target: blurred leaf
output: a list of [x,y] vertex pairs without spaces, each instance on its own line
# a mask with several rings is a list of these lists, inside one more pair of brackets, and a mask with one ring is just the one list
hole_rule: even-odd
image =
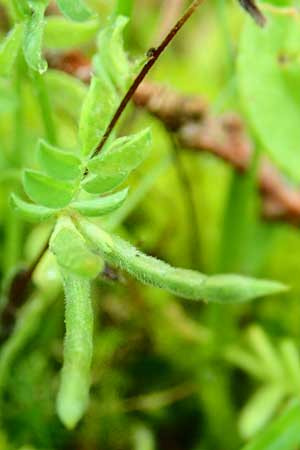
[[127,174],[138,167],[147,156],[149,153],[151,142],[151,134],[150,129],[146,129],[134,135],[123,137],[115,140],[106,150],[90,160],[88,164],[88,168],[90,171],[103,176],[111,176],[122,173]]
[[201,300],[224,303],[244,302],[261,296],[273,294],[280,292],[286,288],[280,283],[270,281],[253,279],[236,275],[217,275],[209,277],[201,273],[190,270],[174,268],[162,261],[146,255],[142,253],[125,241],[115,236],[108,234],[94,225],[84,220],[80,220],[80,228],[82,232],[107,262],[126,271],[141,282],[155,286],[166,290],[174,294],[188,299]]
[[98,42],[98,55],[95,56],[93,62],[96,74],[101,73],[103,69],[108,72],[115,85],[123,92],[127,87],[131,77],[131,67],[123,47],[123,31],[128,21],[127,17],[119,16],[108,26],[99,33]]
[[78,211],[82,214],[88,217],[95,217],[107,214],[113,211],[118,208],[122,205],[126,198],[128,193],[128,188],[111,195],[105,197],[95,198],[87,200],[76,201],[70,204],[70,206]]
[[32,13],[25,22],[24,40],[23,45],[24,53],[26,61],[30,68],[37,71],[41,74],[46,71],[48,66],[46,61],[42,55],[42,49],[44,29],[45,24],[44,15],[46,7],[45,3],[41,1],[33,1],[29,3],[32,9]]
[[84,1],[80,0],[57,0],[57,4],[64,16],[72,20],[80,22],[84,21],[90,18],[92,14],[90,10],[86,5]]
[[283,379],[284,374],[281,360],[277,351],[275,347],[272,343],[269,337],[265,332],[260,326],[253,325],[247,330],[247,334],[248,340],[252,348],[256,354],[260,359],[261,364],[265,366],[265,370],[267,371],[269,379],[277,380]]
[[11,74],[17,56],[20,48],[23,36],[23,30],[24,32],[23,24],[16,24],[6,37],[2,43],[0,49],[0,76],[6,77]]
[[[300,167],[298,149],[300,138],[300,129],[299,124],[300,118],[299,105],[295,96],[295,89],[291,89],[285,81],[283,74],[285,64],[289,64],[289,59],[293,60],[299,49],[300,29],[298,22],[287,16],[276,14],[270,16],[268,26],[263,30],[258,28],[248,19],[242,34],[238,64],[238,75],[241,93],[245,109],[254,128],[264,147],[275,163],[296,181],[300,181]],[[298,91],[300,87],[300,65],[297,80]]]
[[296,450],[300,443],[300,434],[299,430],[300,416],[300,404],[298,400],[295,400],[285,409],[281,415],[277,418],[261,433],[251,442],[244,447],[243,450]]
[[95,149],[100,142],[107,127],[119,103],[117,94],[113,85],[103,70],[102,72],[97,74],[97,77],[93,77],[91,83],[90,87],[82,108],[79,127],[79,135],[82,147],[81,153],[85,156],[90,155]]
[[101,258],[90,251],[85,240],[80,234],[69,218],[60,218],[51,237],[50,244],[50,249],[55,256],[59,266],[79,276],[91,279],[96,277],[103,268],[103,263]]
[[267,424],[277,410],[284,397],[285,393],[281,385],[273,385],[272,384],[260,388],[248,402],[242,411],[239,420],[239,428],[242,436],[246,439],[250,438]]
[[77,121],[78,121],[84,99],[87,92],[87,88],[85,84],[76,78],[61,71],[50,69],[44,76],[45,83],[49,92],[51,92],[51,100],[55,108],[65,111]]
[[133,432],[134,450],[156,450],[155,439],[153,432],[148,428],[142,424],[137,424],[134,428]]
[[80,159],[75,155],[69,152],[64,151],[51,145],[44,140],[40,140],[38,148],[38,159],[41,166],[48,175],[54,178],[61,180],[78,180],[82,174],[82,170],[81,163]]
[[51,208],[63,208],[69,204],[73,197],[77,186],[73,183],[56,180],[48,176],[36,171],[27,169],[24,171],[23,182],[25,191],[29,198],[38,204]]
[[284,339],[280,344],[280,350],[283,362],[287,375],[286,379],[287,383],[287,388],[296,393],[300,391],[300,361],[299,350],[295,344],[291,339]]
[[81,23],[70,21],[58,16],[47,17],[44,40],[45,46],[51,49],[68,49],[75,48],[88,42],[95,37],[100,23],[96,20],[92,20]]
[[38,205],[29,203],[22,200],[15,194],[11,194],[11,200],[12,206],[22,218],[30,222],[38,222],[46,220],[54,216],[56,212],[52,209],[48,208]]

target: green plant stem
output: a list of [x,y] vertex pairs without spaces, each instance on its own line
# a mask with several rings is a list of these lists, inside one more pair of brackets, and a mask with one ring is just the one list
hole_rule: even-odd
[[13,156],[14,167],[18,168],[22,168],[24,160],[23,154],[24,142],[24,137],[23,114],[22,107],[23,103],[22,86],[22,80],[20,62],[18,59],[16,60],[17,68],[15,78],[15,90],[17,98],[17,103],[15,111],[15,118],[14,149]]
[[172,140],[174,161],[174,165],[176,170],[178,179],[180,183],[186,209],[187,221],[189,228],[189,235],[190,241],[189,245],[190,251],[191,268],[200,270],[202,265],[201,258],[201,247],[199,235],[199,226],[197,213],[197,209],[193,194],[192,186],[182,160],[180,156],[180,151],[176,140],[173,136]]
[[42,75],[36,73],[33,75],[35,88],[37,93],[38,101],[40,106],[42,119],[46,135],[47,140],[53,145],[57,145],[57,138],[56,131],[50,99],[44,79]]
[[[8,203],[7,208],[7,212],[5,224],[6,234],[4,250],[3,267],[4,274],[7,276],[10,272],[17,264],[19,260],[22,246],[22,230],[23,226],[22,221],[10,207]],[[22,82],[21,69],[19,66],[19,62],[17,59],[17,66],[15,76],[15,88],[17,101],[14,119],[14,139],[12,155],[12,165],[14,169],[22,168],[23,163],[24,133],[23,117],[22,104],[23,104],[22,89]]]
[[234,271],[241,272],[245,258],[245,245],[253,224],[254,215],[253,206],[255,194],[255,184],[258,161],[258,156],[256,152],[252,161],[250,170],[245,175],[235,171],[232,172],[232,178],[230,182],[227,202],[225,206],[224,218],[222,230],[218,266],[218,270],[224,272],[229,272]]

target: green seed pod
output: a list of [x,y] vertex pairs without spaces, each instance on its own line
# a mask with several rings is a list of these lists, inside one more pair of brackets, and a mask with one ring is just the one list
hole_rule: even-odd
[[93,315],[90,294],[90,282],[67,271],[62,268],[62,272],[65,295],[65,316],[66,332],[64,344],[64,361],[62,370],[59,390],[57,398],[57,412],[60,419],[68,429],[73,429],[76,425],[83,415],[88,405],[90,382],[90,371],[92,358],[93,344]]
[[98,251],[103,257],[107,261],[113,265],[121,268],[143,283],[152,285],[166,290],[176,295],[193,300],[202,300],[220,303],[237,303],[249,301],[255,298],[278,293],[286,290],[286,287],[280,283],[267,280],[261,280],[230,274],[209,276],[195,271],[177,268],[172,267],[164,262],[152,257],[150,257],[142,253],[125,241],[116,236],[109,234],[95,225],[80,218],[79,226],[83,234],[95,247],[95,251]]

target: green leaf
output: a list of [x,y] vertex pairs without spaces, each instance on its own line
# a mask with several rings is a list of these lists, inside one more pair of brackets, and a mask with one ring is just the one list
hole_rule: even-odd
[[114,87],[106,74],[102,71],[97,77],[93,77],[88,94],[83,105],[79,127],[79,135],[82,146],[82,154],[86,156],[90,155],[95,149],[100,142],[106,129],[109,124],[118,105],[119,101],[118,96]]
[[294,400],[284,411],[281,415],[277,418],[267,427],[251,442],[244,447],[243,450],[295,450],[300,443],[299,422],[300,424],[300,404],[298,400]]
[[76,78],[61,71],[49,69],[45,74],[44,77],[48,92],[51,92],[51,101],[54,107],[65,112],[75,120],[77,125],[82,107],[83,102],[88,90],[86,85]]
[[81,177],[82,173],[82,165],[80,159],[75,155],[69,152],[63,151],[59,148],[55,147],[43,140],[40,139],[38,149],[38,159],[41,166],[48,175],[54,178],[61,180],[77,180]]
[[64,16],[72,20],[79,22],[85,21],[91,18],[92,14],[91,10],[87,7],[84,1],[80,0],[57,0],[57,4]]
[[115,236],[109,234],[81,218],[79,224],[82,233],[94,246],[95,251],[98,251],[106,261],[115,266],[123,269],[142,282],[148,284],[164,289],[178,296],[194,300],[203,300],[221,303],[234,303],[245,302],[255,298],[284,291],[285,287],[280,283],[270,281],[253,279],[235,275],[218,275],[209,277],[196,271],[174,268],[163,262],[140,252],[135,248],[125,241]]
[[239,429],[243,438],[248,439],[258,432],[258,431],[263,429],[275,413],[280,404],[283,400],[285,394],[283,386],[279,384],[273,384],[261,387],[248,402],[242,411],[239,420]]
[[95,37],[99,26],[98,20],[92,20],[81,23],[70,21],[58,16],[49,16],[47,19],[45,29],[44,42],[46,47],[52,49],[71,49],[82,45],[88,42]]
[[110,175],[110,176],[121,173],[129,173],[140,165],[144,159],[148,156],[151,144],[151,133],[150,129],[146,129],[132,136],[118,138],[102,153],[90,160],[88,164],[88,169],[92,172],[103,175]]
[[103,194],[113,190],[119,186],[128,177],[128,173],[115,174],[117,175],[106,176],[89,174],[84,180],[81,184],[82,188],[87,192],[93,194]]
[[120,16],[99,33],[98,42],[98,55],[95,56],[93,63],[96,74],[103,69],[109,74],[114,84],[123,92],[128,86],[131,76],[131,67],[123,47],[123,32],[124,28],[128,22],[128,18]]
[[294,392],[300,391],[300,364],[299,351],[295,343],[290,339],[284,339],[280,344],[280,350],[284,367],[286,371],[289,382],[289,389]]
[[286,73],[288,69],[294,62],[299,50],[300,30],[298,22],[287,16],[276,14],[269,17],[268,25],[264,30],[260,29],[250,20],[246,20],[246,25],[242,34],[238,64],[238,76],[240,88],[245,110],[248,115],[252,125],[265,149],[276,164],[296,181],[300,181],[300,162],[299,155],[300,129],[299,125],[300,119],[299,101],[300,77],[300,66],[298,62],[297,74],[294,73],[292,86],[286,81]]
[[9,76],[12,70],[22,42],[23,34],[24,31],[23,24],[16,24],[6,37],[2,43],[0,49],[0,76],[6,77]]
[[82,214],[89,217],[95,217],[104,215],[109,213],[117,209],[122,205],[126,198],[128,193],[128,188],[111,195],[105,197],[95,198],[92,199],[73,202],[70,206],[75,209]]
[[47,220],[55,215],[56,211],[52,209],[42,206],[26,202],[21,199],[13,193],[11,195],[11,202],[12,206],[21,217],[26,220],[30,222],[39,222]]
[[23,47],[26,61],[30,68],[42,74],[47,70],[47,64],[46,60],[42,57],[42,48],[44,28],[45,24],[44,15],[46,7],[45,3],[39,1],[35,2],[29,2],[32,9],[32,13],[30,17],[25,21],[25,27]]
[[50,208],[62,208],[68,205],[74,196],[77,186],[73,183],[56,180],[39,172],[28,169],[24,171],[23,181],[25,192],[34,202]]
[[61,267],[79,276],[91,279],[95,278],[103,268],[103,259],[90,251],[85,240],[76,228],[70,219],[66,217],[62,217],[58,222],[51,237],[50,244],[50,249],[54,254],[59,265]]

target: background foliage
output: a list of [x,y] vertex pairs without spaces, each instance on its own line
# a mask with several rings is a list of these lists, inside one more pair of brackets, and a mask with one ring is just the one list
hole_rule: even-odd
[[[270,449],[296,449],[300,446],[298,397],[300,388],[299,265],[300,236],[296,226],[278,221],[272,222],[261,218],[261,198],[256,181],[257,161],[266,154],[280,168],[290,186],[297,186],[300,172],[298,153],[300,111],[298,102],[300,82],[299,61],[299,19],[291,4],[264,6],[269,24],[261,31],[234,2],[215,1],[203,4],[153,69],[150,78],[184,93],[204,96],[213,114],[235,111],[243,118],[255,148],[251,170],[239,175],[226,163],[208,153],[174,149],[173,141],[163,125],[148,113],[131,105],[119,125],[118,134],[133,134],[150,125],[153,133],[151,157],[129,178],[131,196],[126,210],[109,217],[119,234],[147,253],[177,266],[196,269],[208,274],[232,272],[277,280],[291,286],[288,292],[241,305],[190,303],[158,289],[141,285],[126,274],[106,268],[93,287],[93,305],[95,313],[91,400],[87,414],[75,431],[67,432],[55,414],[55,400],[62,361],[64,326],[64,304],[60,277],[52,255],[47,253],[34,272],[30,300],[18,313],[17,331],[2,343],[0,354],[0,450],[84,449],[127,450],[197,450]],[[21,167],[37,168],[35,150],[40,137],[69,150],[76,147],[77,127],[82,104],[88,88],[81,80],[54,69],[46,69],[45,57],[78,48],[88,59],[95,55],[98,35],[112,13],[132,15],[125,33],[126,48],[134,61],[141,57],[149,47],[158,43],[170,11],[165,12],[165,2],[171,9],[174,2],[146,0],[112,2],[89,0],[89,7],[98,14],[75,22],[58,15],[47,15],[43,45],[45,55],[32,48],[30,26],[37,30],[42,23],[36,19],[45,9],[45,2],[32,2],[36,12],[29,22],[16,28],[8,54],[16,53],[16,64],[10,67],[2,51],[0,63],[0,144],[0,204],[1,276],[4,286],[14,270],[31,262],[39,252],[50,231],[50,224],[30,225],[16,216],[9,203],[9,192],[21,193]],[[10,1],[2,0],[0,23],[3,41],[10,26]],[[22,26],[29,28],[23,56],[14,47]],[[73,19],[74,10],[65,13]],[[195,210],[191,216],[191,197]]]

